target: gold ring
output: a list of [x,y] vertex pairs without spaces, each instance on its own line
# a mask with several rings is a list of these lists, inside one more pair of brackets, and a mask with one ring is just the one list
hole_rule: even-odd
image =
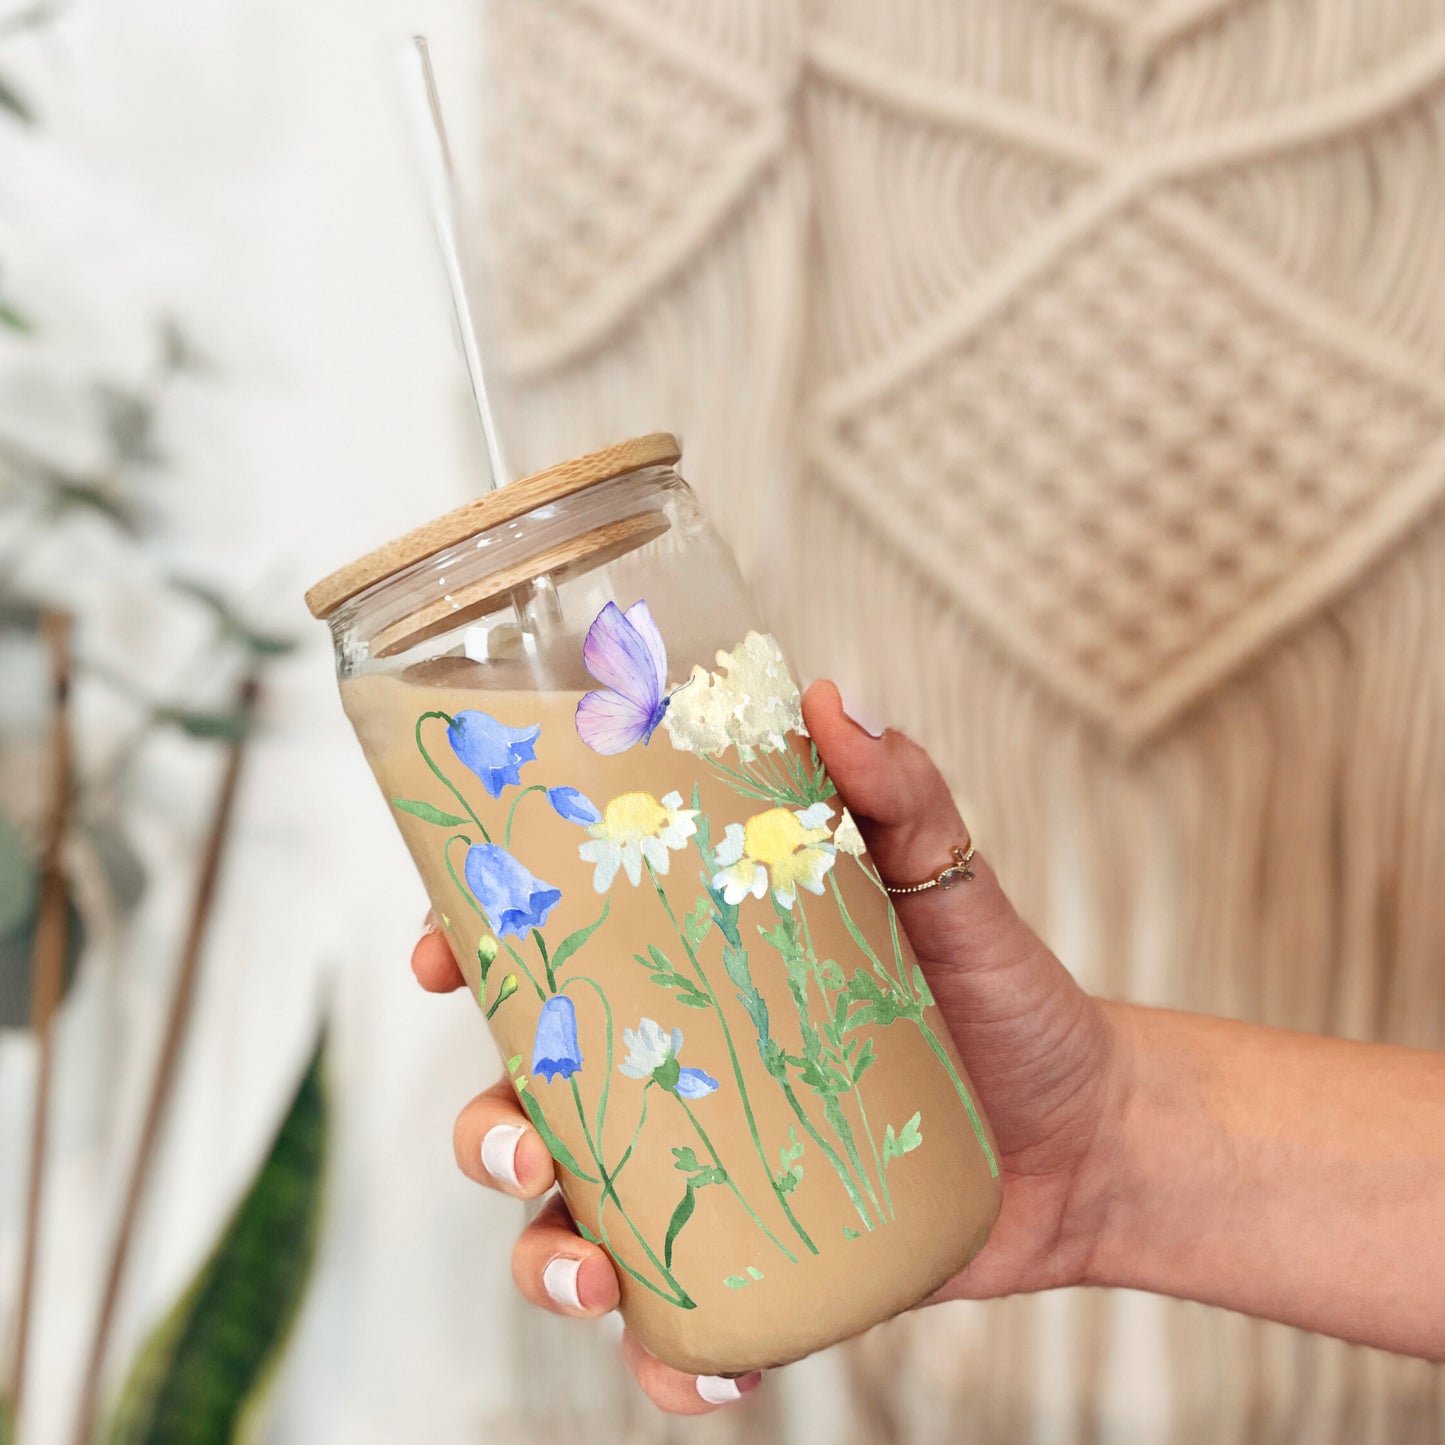
[[975,875],[969,866],[976,852],[971,843],[966,850],[958,845],[952,849],[953,861],[942,868],[931,878],[917,883],[904,885],[884,885],[886,892],[891,895],[903,895],[914,894],[938,888],[947,888],[959,881],[972,881]]

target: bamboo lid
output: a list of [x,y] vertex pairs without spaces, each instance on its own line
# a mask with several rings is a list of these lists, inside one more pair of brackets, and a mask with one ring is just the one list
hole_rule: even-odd
[[318,582],[304,596],[311,615],[324,620],[341,605],[387,577],[494,526],[516,518],[536,508],[639,469],[677,463],[682,452],[674,435],[660,432],[637,437],[554,466],[500,488],[463,505],[366,554]]

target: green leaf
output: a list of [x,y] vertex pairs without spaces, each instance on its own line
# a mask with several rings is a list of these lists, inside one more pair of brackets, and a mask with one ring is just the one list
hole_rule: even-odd
[[674,1093],[680,1078],[680,1066],[676,1057],[670,1056],[661,1064],[653,1070],[652,1077],[660,1087]]
[[704,1167],[697,1157],[694,1149],[690,1145],[680,1147],[674,1147],[671,1152],[675,1155],[675,1168],[688,1173],[696,1172]]
[[555,1133],[545,1118],[539,1103],[520,1081],[515,1086],[525,1110],[555,1160],[579,1177],[589,1177],[576,1160],[566,1145]]
[[867,1039],[864,1044],[863,1048],[852,1065],[852,1077],[855,1084],[860,1080],[864,1073],[876,1060],[872,1039]]
[[707,1009],[711,1007],[711,1002],[707,997],[694,989],[692,992],[680,992],[675,995],[678,1002],[684,1006],[696,1009]]
[[107,1445],[203,1445],[235,1439],[247,1411],[258,1399],[283,1348],[307,1285],[319,1231],[328,1109],[324,1081],[325,1040],[319,1041],[269,1152],[210,1255],[183,1296],[148,1337],[130,1371],[106,1433]]
[[506,1068],[509,1075],[515,1074],[522,1061],[522,1054],[515,1054],[506,1061]]
[[885,1166],[893,1160],[918,1148],[922,1142],[920,1126],[921,1111],[915,1111],[896,1136],[892,1124],[888,1125],[885,1131],[882,1148],[882,1161]]
[[598,918],[592,923],[566,936],[558,946],[552,957],[552,968],[554,973],[560,969],[564,963],[584,945],[607,919],[610,908],[610,900],[606,900]]
[[6,77],[0,75],[0,109],[7,112],[23,123],[30,124],[34,119],[34,115],[28,103]]
[[392,798],[391,802],[394,807],[402,811],[415,816],[428,823],[449,828],[465,825],[466,819],[446,812],[425,801]]
[[748,1279],[741,1275],[734,1274],[726,1277],[723,1282],[726,1286],[732,1289],[737,1289],[746,1287],[749,1282]]
[[831,990],[838,990],[844,987],[845,980],[842,968],[833,960],[829,959],[819,964],[818,969],[819,977],[825,987]]
[[912,979],[916,995],[925,1007],[932,1006],[935,1001],[921,967],[915,964],[912,975]]
[[[29,875],[30,890],[19,916],[10,928],[0,932],[0,1028],[28,1029],[31,1019],[31,992],[35,937],[39,906],[39,881],[32,864]],[[62,998],[68,995],[86,945],[86,927],[67,879],[66,916],[66,948],[62,968]],[[17,882],[15,874],[6,877],[7,869],[16,861],[11,854],[9,863],[0,857],[0,886]]]
[[4,814],[0,812],[0,933],[7,933],[24,922],[35,905],[38,888],[37,866],[32,851],[19,831]]
[[160,724],[176,727],[189,736],[200,739],[234,740],[244,736],[250,724],[249,713],[240,710],[220,712],[176,706],[166,706],[154,710],[154,720]]
[[747,1266],[747,1274],[755,1281],[761,1281],[764,1277],[763,1273],[754,1266]]
[[[34,330],[33,325],[27,316],[12,304],[0,298],[0,326],[15,332],[23,334],[29,334]],[[5,1437],[0,1436],[0,1441]]]
[[683,919],[684,934],[689,944],[695,951],[711,928],[713,916],[709,900],[705,896],[699,898],[692,912]]
[[0,1393],[0,1445],[13,1445],[15,1436],[13,1408],[7,1395]]
[[861,1231],[856,1230],[844,1225],[843,1230],[845,1238],[850,1240],[859,1238],[861,1235]]
[[514,973],[508,973],[503,978],[496,996],[485,1015],[488,1020],[492,1018],[503,1003],[518,991],[519,983],[518,976]]
[[667,1227],[664,1242],[664,1263],[667,1268],[671,1269],[674,1248],[677,1237],[694,1212],[696,1204],[696,1195],[694,1185],[689,1181],[683,1196],[674,1210]]

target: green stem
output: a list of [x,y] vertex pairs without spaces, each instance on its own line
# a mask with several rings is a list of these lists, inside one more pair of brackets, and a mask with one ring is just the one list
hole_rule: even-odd
[[508,812],[504,833],[504,846],[510,848],[514,821],[517,808],[521,800],[530,793],[540,791],[547,791],[545,785],[533,784],[519,791],[515,796]]
[[679,1093],[674,1095],[682,1107],[712,1159],[714,1165],[726,1175],[727,1186],[752,1219],[776,1247],[793,1263],[798,1263],[796,1255],[776,1237],[754,1210],[740,1190],[731,1173],[725,1169],[719,1156],[709,1137],[688,1103]]
[[598,1218],[599,1230],[607,1241],[602,1221],[602,1210],[610,1197],[624,1221],[651,1263],[675,1294],[670,1296],[621,1260],[614,1250],[612,1255],[632,1274],[662,1296],[685,1308],[696,1308],[695,1303],[668,1268],[658,1257],[629,1215],[618,1197],[613,1179],[602,1159],[599,1139],[594,1141],[575,1077],[569,1077],[569,1083],[585,1140],[602,1180],[603,1194],[599,1203]]
[[[998,1177],[999,1167],[994,1149],[988,1138],[970,1092],[943,1046],[926,1020],[922,1003],[905,984],[905,992],[913,1006],[906,1015],[921,1031],[932,1050],[944,1066],[968,1115],[977,1139],[987,1159],[991,1177]],[[901,978],[907,980],[907,969],[902,957],[897,925],[897,917],[880,876],[861,864],[860,859],[860,867],[884,896],[888,906],[891,936]]]
[[875,1227],[856,1184],[840,1156],[823,1137],[802,1107],[790,1083],[784,1078],[778,1081],[786,1099],[801,1125],[823,1153],[841,1180],[865,1228],[870,1231]]
[[655,890],[696,975],[709,1000],[721,1027],[735,1082],[756,1153],[770,1182],[774,1194],[794,1231],[811,1253],[818,1254],[818,1249],[794,1214],[785,1192],[780,1189],[762,1143],[731,1032],[719,1000],[680,924],[650,862],[647,869]]
[[610,1176],[616,1182],[633,1153],[647,1116],[648,1098],[648,1090],[654,1086],[655,1081],[649,1077],[643,1084],[640,1116],[629,1144]]
[[896,1219],[896,1212],[886,1180],[886,1172],[867,1115],[861,1090],[856,1080],[853,1085],[853,1095],[857,1104],[863,1129],[871,1149],[884,1203],[890,1219]]
[[[834,1094],[825,1094],[822,1099],[825,1117],[842,1143],[856,1177],[861,1183],[875,1212],[883,1219],[877,1195],[860,1156],[850,1124]],[[827,993],[819,974],[819,965],[805,906],[800,893],[795,895],[795,908],[800,924],[810,973],[817,983],[826,1011],[831,1015]],[[801,982],[800,1012],[805,1027],[812,1036],[819,1053],[824,1053],[819,1029],[812,1021],[807,1001],[807,976]],[[848,1079],[850,1089],[856,1090],[851,1078],[851,1071],[835,1050],[826,1050],[829,1061]]]
[[606,1067],[604,1080],[599,1097],[596,1115],[597,1140],[601,1141],[609,1096],[613,1063],[614,1032],[613,1017],[610,1004],[600,984],[589,976],[575,975],[562,986],[561,992],[565,992],[574,982],[589,985],[599,998],[605,1013],[606,1025]]
[[868,960],[877,974],[889,985],[890,989],[899,989],[898,981],[889,973],[865,936],[855,923],[844,901],[841,890],[834,874],[834,870],[830,870],[828,876],[830,885],[845,927],[855,943]]
[[793,801],[789,795],[780,793],[762,780],[747,776],[721,763],[710,756],[707,761],[714,770],[729,780],[735,791],[754,798],[779,805],[783,805]]
[[995,1153],[967,1087],[938,1038],[924,1018],[920,1015],[911,1016],[932,1050],[944,1066],[967,1112],[977,1139],[986,1157],[991,1177],[998,1177],[999,1167]]
[[554,993],[558,991],[553,968],[545,941],[539,929],[533,926],[531,934],[542,962],[544,974],[547,980],[549,988]]
[[475,824],[485,840],[491,842],[490,834],[468,801],[432,758],[422,740],[422,723],[432,719],[440,719],[446,722],[449,728],[454,724],[454,717],[442,711],[429,711],[418,718],[415,728],[416,745],[427,766],[452,795]]

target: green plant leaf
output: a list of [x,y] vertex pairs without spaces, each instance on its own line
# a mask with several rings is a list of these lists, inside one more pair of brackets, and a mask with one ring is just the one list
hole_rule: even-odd
[[674,1248],[677,1237],[694,1212],[696,1204],[696,1191],[690,1180],[683,1196],[674,1210],[667,1227],[664,1243],[664,1263],[667,1268],[671,1269]]
[[580,1166],[567,1146],[555,1133],[546,1119],[539,1104],[525,1085],[525,1081],[516,1081],[515,1086],[521,1101],[531,1121],[556,1161],[579,1177],[592,1178]]
[[506,1060],[506,1068],[509,1075],[515,1074],[522,1061],[522,1055],[515,1054]]
[[916,1111],[896,1135],[891,1124],[886,1127],[882,1148],[882,1161],[885,1166],[893,1160],[918,1148],[922,1142],[920,1125],[921,1111]]
[[672,1148],[675,1159],[675,1168],[688,1173],[694,1173],[704,1167],[698,1159],[694,1150],[690,1145]]
[[876,1060],[872,1039],[865,1040],[862,1050],[852,1064],[852,1079],[855,1084],[860,1080],[864,1073]]
[[[26,1029],[30,1025],[32,972],[39,899],[39,881],[32,867],[29,877],[30,889],[19,917],[11,927],[0,933],[0,1028]],[[62,967],[62,999],[66,996],[74,980],[86,943],[85,923],[73,895],[67,890],[66,907],[66,949]],[[5,875],[6,863],[0,859],[0,876]]]
[[558,946],[552,956],[552,969],[554,973],[584,945],[607,919],[610,909],[610,900],[606,900],[601,913],[594,922],[581,928],[566,936]]
[[747,1274],[755,1281],[761,1281],[764,1277],[763,1273],[754,1266],[747,1266]]
[[685,936],[690,946],[695,950],[711,929],[713,917],[711,906],[707,896],[698,899],[693,911],[684,918],[683,923]]
[[453,829],[466,823],[466,819],[446,812],[425,801],[393,798],[391,802],[393,807],[419,818],[428,823]]
[[726,1277],[723,1282],[728,1288],[735,1289],[746,1287],[749,1282],[748,1279],[741,1275],[734,1274]]
[[7,933],[25,921],[34,907],[38,884],[36,862],[31,849],[19,831],[4,813],[0,813],[0,933]]
[[34,331],[33,325],[27,316],[11,303],[0,298],[0,327],[22,334],[29,334]]
[[843,1230],[845,1238],[851,1240],[861,1237],[861,1231],[856,1230],[844,1225]]
[[924,1007],[932,1006],[935,1001],[921,967],[915,964],[912,975],[915,992]]
[[108,1445],[203,1445],[234,1439],[245,1414],[260,1399],[271,1367],[278,1360],[306,1287],[319,1233],[327,1119],[323,1039],[317,1045],[268,1154],[212,1252],[180,1300],[151,1332],[127,1376],[106,1435]]
[[157,708],[152,716],[158,724],[176,727],[189,736],[200,739],[235,740],[245,735],[250,725],[249,713],[240,710],[221,712],[172,705]]

